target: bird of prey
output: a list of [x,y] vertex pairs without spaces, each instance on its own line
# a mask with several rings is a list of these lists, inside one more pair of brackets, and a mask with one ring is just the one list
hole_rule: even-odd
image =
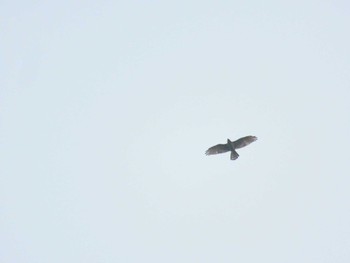
[[223,153],[230,151],[231,151],[231,154],[230,159],[232,160],[236,160],[239,156],[237,152],[234,150],[244,147],[257,140],[257,137],[253,136],[247,136],[239,139],[233,142],[228,139],[226,144],[218,144],[208,149],[205,154],[208,155]]

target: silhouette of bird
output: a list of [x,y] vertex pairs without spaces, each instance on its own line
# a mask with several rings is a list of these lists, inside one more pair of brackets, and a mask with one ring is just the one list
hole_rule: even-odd
[[239,139],[233,142],[228,139],[226,144],[218,144],[208,149],[205,153],[206,155],[210,155],[228,152],[229,151],[231,151],[230,159],[232,160],[236,160],[239,156],[239,154],[234,150],[244,147],[257,140],[257,137],[253,136],[247,136]]

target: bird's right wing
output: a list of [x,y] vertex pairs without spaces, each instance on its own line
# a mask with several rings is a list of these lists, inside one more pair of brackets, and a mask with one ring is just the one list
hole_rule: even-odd
[[216,145],[208,149],[205,154],[208,155],[217,154],[226,152],[230,151],[230,149],[228,145],[226,144],[219,144],[217,145]]
[[255,136],[247,136],[242,138],[241,138],[233,142],[233,148],[238,149],[244,147],[257,140],[257,137]]

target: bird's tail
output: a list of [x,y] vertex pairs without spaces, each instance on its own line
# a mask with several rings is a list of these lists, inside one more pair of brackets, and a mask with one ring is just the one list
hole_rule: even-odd
[[230,159],[232,160],[236,160],[239,156],[239,154],[234,150],[231,151]]

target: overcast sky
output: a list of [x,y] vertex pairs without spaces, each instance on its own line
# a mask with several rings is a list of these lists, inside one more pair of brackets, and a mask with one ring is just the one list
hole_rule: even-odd
[[[350,4],[346,1],[307,0],[299,1],[204,1],[194,0],[162,1],[16,1],[0,0],[0,261],[6,263],[146,262],[263,263],[350,263],[350,139]],[[215,144],[237,139],[247,135],[257,136],[259,140],[238,151],[240,157],[235,161],[230,160],[229,153],[205,157],[204,151]]]

